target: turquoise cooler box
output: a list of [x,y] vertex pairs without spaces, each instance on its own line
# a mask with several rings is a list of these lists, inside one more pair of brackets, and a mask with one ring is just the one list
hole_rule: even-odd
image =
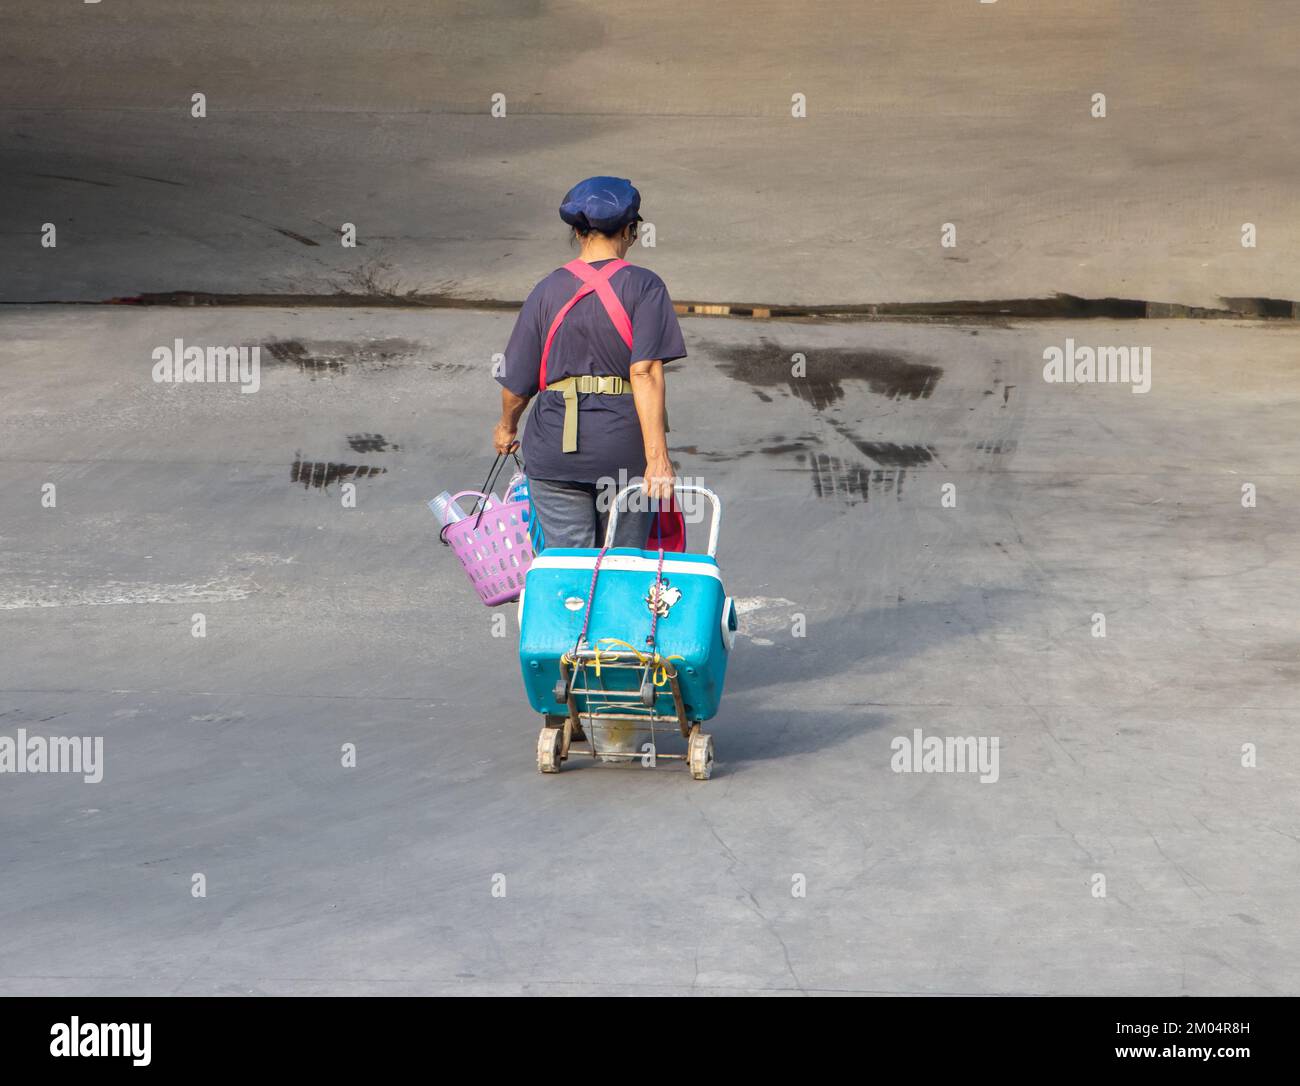
[[[662,611],[656,627],[656,649],[676,667],[687,718],[699,722],[716,716],[738,624],[734,603],[725,593],[715,558],[718,508],[716,504],[708,554],[666,553],[663,561]],[[521,670],[529,703],[539,713],[564,714],[567,708],[555,700],[555,687],[561,680],[560,657],[574,649],[582,630],[598,550],[551,548],[538,555],[530,566],[519,605]],[[660,553],[629,548],[610,548],[601,563],[585,643],[604,650],[603,638],[619,639],[646,653],[652,618],[650,600]],[[598,679],[589,665],[586,680],[607,690],[637,691],[642,675],[635,669],[604,669]],[[669,685],[659,686],[653,711],[657,714],[675,714]],[[575,692],[579,712],[586,712],[591,695]]]

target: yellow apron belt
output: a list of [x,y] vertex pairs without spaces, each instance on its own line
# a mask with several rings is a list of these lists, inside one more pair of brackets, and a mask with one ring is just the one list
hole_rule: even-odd
[[565,402],[562,451],[566,453],[578,451],[578,394],[631,395],[632,389],[630,381],[618,376],[582,375],[548,383],[546,391],[558,391],[563,394]]

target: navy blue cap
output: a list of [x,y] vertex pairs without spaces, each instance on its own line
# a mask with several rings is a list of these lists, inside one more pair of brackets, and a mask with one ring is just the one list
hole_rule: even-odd
[[604,233],[614,233],[630,222],[639,220],[640,193],[627,179],[604,176],[596,176],[581,181],[567,193],[559,209],[561,218],[568,224],[585,230],[594,228]]

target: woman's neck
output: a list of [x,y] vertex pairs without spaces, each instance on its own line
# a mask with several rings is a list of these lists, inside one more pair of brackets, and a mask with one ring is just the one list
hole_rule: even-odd
[[619,246],[616,240],[602,235],[595,235],[581,240],[579,259],[587,263],[593,263],[600,260],[620,258]]

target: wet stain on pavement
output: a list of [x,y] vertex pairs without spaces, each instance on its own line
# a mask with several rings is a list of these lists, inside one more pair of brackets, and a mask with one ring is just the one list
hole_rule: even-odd
[[890,467],[914,467],[931,462],[934,458],[932,447],[916,444],[908,445],[886,442],[869,442],[852,438],[854,446],[878,464]]
[[291,466],[291,482],[300,483],[307,489],[316,488],[322,490],[337,482],[344,482],[386,473],[387,469],[365,465],[353,465],[331,462],[303,461],[299,453]]
[[832,421],[829,426],[852,444],[860,452],[867,456],[877,464],[889,467],[916,467],[930,462],[935,459],[933,447],[916,443],[900,443],[881,441],[869,441],[858,437],[848,425]]
[[271,342],[265,345],[266,351],[275,362],[287,364],[295,364],[299,370],[313,378],[339,375],[347,372],[346,363],[340,358],[322,358],[308,352],[303,344],[295,340]]
[[[934,446],[921,442],[880,440],[880,418],[897,415],[902,409],[889,403],[930,400],[945,370],[930,357],[894,350],[842,348],[794,348],[764,337],[757,345],[703,344],[726,377],[746,385],[764,404],[786,394],[811,408],[816,420],[808,431],[791,435],[773,434],[750,448],[768,458],[787,459],[808,472],[815,498],[850,504],[866,503],[872,494],[901,499],[907,471],[940,462]],[[864,459],[827,447],[834,433],[849,443]],[[714,459],[732,459],[734,455],[700,453],[693,445],[688,451]]]
[[280,340],[267,343],[264,348],[272,364],[295,365],[299,371],[314,379],[339,376],[355,371],[365,372],[387,369],[404,359],[414,357],[420,349],[420,345],[404,339],[386,339],[366,342],[329,341],[305,343],[297,340]]
[[370,433],[348,434],[347,439],[350,448],[354,451],[360,453],[375,453],[389,451],[400,451],[400,445],[389,443],[383,435]]
[[850,463],[824,453],[818,453],[811,458],[810,469],[815,496],[820,499],[836,499],[853,505],[868,502],[871,493],[901,497],[906,471],[874,469],[866,465]]
[[691,446],[669,446],[669,453],[697,456],[709,462],[724,462],[739,459],[753,454],[754,450],[738,450],[726,452],[706,450],[702,450],[692,444]]
[[838,423],[832,423],[832,427],[842,436],[853,444],[856,449],[879,465],[890,467],[916,467],[935,460],[933,447],[919,444],[905,444],[881,441],[867,441],[856,436],[848,426]]
[[[706,344],[707,352],[720,360],[721,368],[726,375],[756,389],[782,387],[820,412],[845,399],[844,381],[864,382],[872,393],[891,399],[929,399],[944,371],[939,366],[917,360],[898,352],[836,348],[797,351],[789,350],[765,338],[757,345]],[[796,370],[796,354],[805,355]]]
[[836,457],[823,453],[818,453],[812,458],[811,471],[814,493],[819,499],[840,498],[853,504],[868,501],[870,469],[860,465],[850,465]]

